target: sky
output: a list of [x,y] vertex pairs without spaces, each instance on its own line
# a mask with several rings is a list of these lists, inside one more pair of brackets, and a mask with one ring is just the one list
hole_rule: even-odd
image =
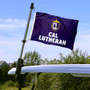
[[28,33],[27,37],[27,41],[25,45],[23,56],[24,56],[25,53],[30,51],[34,51],[38,52],[41,56],[42,60],[43,59],[47,58],[48,60],[55,59],[53,58],[59,59],[59,54],[61,53],[66,56],[71,53],[71,50],[66,48],[50,45],[48,45],[41,43],[33,41],[30,41],[29,38],[32,26],[33,19],[35,11],[36,12],[44,12],[49,14],[58,16],[66,18],[74,19],[79,20],[78,28],[77,30],[77,34],[74,45],[74,50],[76,50],[78,48],[84,52],[86,51],[88,54],[89,56],[90,54],[90,0],[0,0],[0,61],[5,61],[9,63],[11,63],[15,61],[17,61],[20,56],[21,49],[22,45],[22,42],[21,41],[23,40],[29,15],[30,9],[31,2],[32,3],[34,3],[34,10],[33,10],[31,19]]

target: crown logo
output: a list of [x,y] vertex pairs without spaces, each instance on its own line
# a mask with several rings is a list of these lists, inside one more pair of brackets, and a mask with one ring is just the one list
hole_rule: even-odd
[[59,21],[57,19],[52,22],[60,23],[59,22]]
[[56,20],[52,21],[51,27],[53,31],[55,31],[59,30],[60,26],[60,23],[57,18]]

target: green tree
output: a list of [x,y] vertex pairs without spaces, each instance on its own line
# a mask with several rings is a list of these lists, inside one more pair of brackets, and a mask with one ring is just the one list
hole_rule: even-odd
[[51,60],[47,63],[50,64],[61,64],[62,62],[60,60],[54,59],[55,60]]
[[[26,52],[24,58],[25,63],[24,61],[25,66],[38,65],[40,65],[42,63],[41,60],[41,55],[39,55],[39,53],[35,51],[33,52]],[[24,86],[29,86],[32,81],[35,77],[35,75],[33,74],[27,74],[26,79],[24,84],[26,85]]]
[[[66,73],[67,74],[63,73],[52,73],[54,74],[50,73],[42,73],[38,79],[38,82],[36,86],[36,90],[89,90],[90,88],[90,78],[79,77],[75,77],[70,74]],[[59,60],[55,59],[50,61],[48,61],[47,65],[48,64],[87,64],[89,62],[90,64],[90,56],[87,56],[89,55],[85,52],[80,51],[82,50],[77,49],[76,50],[71,52],[68,56],[64,57],[61,53],[60,55],[60,59]],[[43,62],[47,62],[47,60],[45,61]]]
[[51,85],[52,87],[53,79],[52,81],[53,74],[51,73],[42,73],[39,77],[37,82],[35,90],[50,90]]
[[50,62],[49,61],[46,57],[43,61],[43,59],[40,60],[40,64],[42,65],[46,65]]
[[[64,74],[66,73],[62,74],[56,74],[53,78],[57,77],[56,78],[55,80],[54,78],[54,81],[52,85],[53,90],[88,90],[90,87],[89,82],[90,84],[90,78],[76,77],[75,77],[70,74],[66,74],[68,73]],[[90,59],[85,51],[84,54],[81,50],[77,49],[76,50],[71,52],[71,54],[69,54],[69,55],[65,57],[61,54],[60,55],[60,60],[62,63],[63,64],[85,64],[89,61],[87,60],[90,60]]]
[[8,72],[10,68],[9,65],[2,65],[4,66],[0,67],[0,83],[3,84],[5,82],[9,80]]
[[86,64],[88,60],[88,54],[85,52],[80,51],[82,50],[77,49],[76,50],[71,52],[68,56],[64,57],[61,53],[60,55],[60,59],[62,63],[69,64]]
[[28,52],[28,54],[26,51],[24,58],[25,62],[27,66],[30,65],[40,65],[40,61],[41,57],[36,51],[32,52]]
[[17,63],[15,62],[11,65],[11,69],[12,68],[16,67]]

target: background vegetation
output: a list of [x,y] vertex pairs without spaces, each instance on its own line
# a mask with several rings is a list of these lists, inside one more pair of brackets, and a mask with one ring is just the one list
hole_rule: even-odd
[[[82,77],[75,77],[70,74],[66,73],[67,74],[59,73],[41,73],[39,76],[39,78],[37,73],[33,73],[35,74],[28,74],[26,77],[25,81],[23,85],[23,89],[21,90],[29,90],[33,87],[33,83],[34,83],[35,90],[89,90],[90,88],[90,78]],[[43,65],[50,64],[90,64],[90,56],[85,52],[80,51],[82,50],[77,49],[76,50],[71,52],[68,56],[62,56],[64,55],[60,53],[59,55],[59,59],[58,60],[56,59],[50,60],[50,61],[47,59],[42,60],[41,57],[36,51],[32,52],[26,52],[25,56],[24,57],[24,62],[25,60],[24,64],[25,66],[32,65],[38,65],[45,64]],[[11,67],[7,66],[2,66],[4,67],[0,68],[0,90],[18,90],[19,85],[15,76],[9,75],[7,74],[10,69],[10,68],[15,67],[16,67],[16,62],[14,62]],[[32,81],[34,81],[35,78],[35,82]]]

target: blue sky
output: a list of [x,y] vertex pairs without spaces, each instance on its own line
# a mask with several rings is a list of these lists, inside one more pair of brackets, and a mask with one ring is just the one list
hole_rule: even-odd
[[[76,19],[79,20],[78,29],[77,35],[75,40],[74,51],[77,47],[78,48],[84,52],[86,51],[90,56],[90,0],[1,0],[0,3],[0,60],[4,60],[8,62],[13,62],[18,60],[20,54],[21,48],[22,43],[21,42],[23,39],[25,31],[28,18],[30,9],[30,5],[33,1],[35,9],[33,10],[30,27],[29,30],[27,38],[27,40],[29,39],[31,28],[33,20],[34,12],[36,11],[41,12],[45,12],[54,15],[66,18]],[[28,41],[25,46],[24,53],[30,51],[36,51],[41,55],[43,59],[46,58],[50,59],[59,58],[59,53],[63,53],[63,55],[67,55],[71,52],[69,49],[56,46],[51,45],[53,46],[43,44],[38,42],[30,41]],[[23,55],[24,57],[24,54]]]

